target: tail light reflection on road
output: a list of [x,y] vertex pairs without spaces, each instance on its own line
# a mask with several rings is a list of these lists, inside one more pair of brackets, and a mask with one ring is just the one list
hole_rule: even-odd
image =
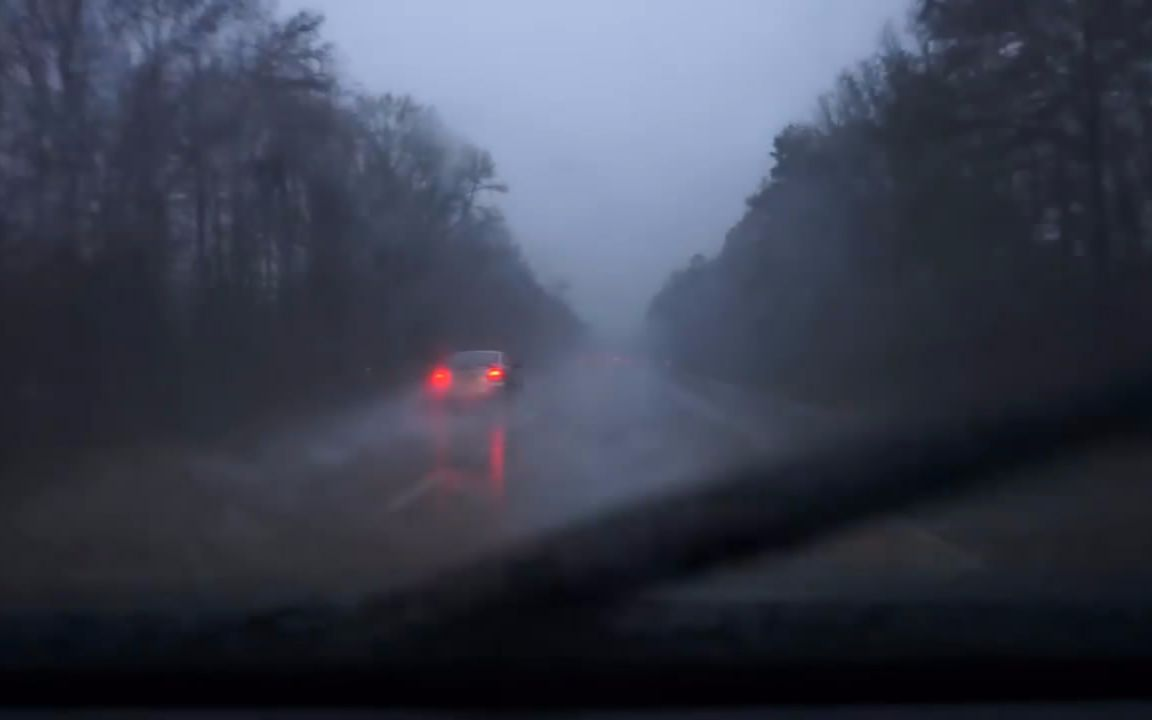
[[507,427],[502,417],[487,423],[477,423],[471,418],[453,418],[442,412],[433,412],[430,418],[429,429],[431,448],[430,478],[436,483],[436,494],[445,499],[449,496],[483,494],[501,503],[505,499],[507,478]]
[[490,429],[488,454],[489,454],[489,471],[490,486],[495,497],[503,499],[505,492],[505,468],[506,434],[504,425],[501,421]]

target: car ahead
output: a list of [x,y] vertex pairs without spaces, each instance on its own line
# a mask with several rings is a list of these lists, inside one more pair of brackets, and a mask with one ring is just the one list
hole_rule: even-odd
[[486,406],[493,402],[505,401],[520,387],[519,366],[510,359],[506,352],[492,350],[473,350],[454,353],[430,371],[427,380],[427,391],[431,399],[451,409]]

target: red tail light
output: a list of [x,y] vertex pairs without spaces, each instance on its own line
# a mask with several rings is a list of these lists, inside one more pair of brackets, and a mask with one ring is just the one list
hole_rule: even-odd
[[452,380],[452,374],[447,368],[439,367],[433,370],[428,379],[428,383],[431,388],[438,390],[444,390],[451,386]]
[[503,380],[505,376],[504,370],[499,367],[492,367],[487,370],[486,375],[487,379],[494,382]]

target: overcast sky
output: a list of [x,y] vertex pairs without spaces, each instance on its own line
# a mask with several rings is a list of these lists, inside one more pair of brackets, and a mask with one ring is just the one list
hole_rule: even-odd
[[818,95],[829,88],[839,71],[873,51],[886,20],[901,24],[908,0],[281,0],[281,9],[316,8],[328,18],[327,32],[350,79],[369,91],[407,93],[436,106],[453,129],[491,151],[512,193],[500,200],[532,266],[546,284],[566,279],[574,307],[587,321],[607,330],[626,330],[638,323],[649,299],[670,272],[698,252],[713,254],[743,211],[743,202],[768,169],[771,138],[787,122],[811,118]]

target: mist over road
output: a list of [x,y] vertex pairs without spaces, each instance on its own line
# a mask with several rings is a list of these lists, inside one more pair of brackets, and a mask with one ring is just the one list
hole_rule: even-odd
[[[703,482],[727,466],[791,447],[803,438],[786,413],[754,421],[717,398],[640,365],[590,365],[575,363],[530,377],[518,402],[504,414],[451,417],[428,410],[418,389],[289,431],[271,434],[247,446],[213,454],[174,451],[138,452],[93,465],[3,505],[0,520],[1,595],[13,606],[133,607],[171,600],[205,606],[338,599],[394,587],[515,540],[591,515],[610,505],[691,482]],[[955,579],[996,567],[1014,556],[1035,561],[1059,555],[1067,570],[1076,553],[1052,545],[1062,535],[1092,563],[1092,538],[1124,518],[1108,493],[1099,493],[1101,522],[1078,533],[1068,532],[1083,502],[1049,487],[997,498],[990,512],[967,510],[956,516],[897,517],[833,539],[792,559],[760,567],[756,582],[719,580],[732,593],[800,594],[869,587],[885,576]],[[1103,555],[1115,559],[1134,557],[1110,546]],[[1146,531],[1132,550],[1150,546]],[[1135,510],[1128,525],[1143,527]]]
[[286,594],[358,592],[379,589],[470,556],[500,543],[583,517],[608,504],[704,477],[751,454],[746,440],[698,415],[665,378],[640,367],[593,367],[574,364],[530,377],[517,403],[505,413],[451,417],[424,406],[420,388],[297,429],[281,431],[227,452],[137,451],[79,468],[4,506],[0,533],[5,599],[40,604],[48,597],[84,605],[159,596],[277,600]]

